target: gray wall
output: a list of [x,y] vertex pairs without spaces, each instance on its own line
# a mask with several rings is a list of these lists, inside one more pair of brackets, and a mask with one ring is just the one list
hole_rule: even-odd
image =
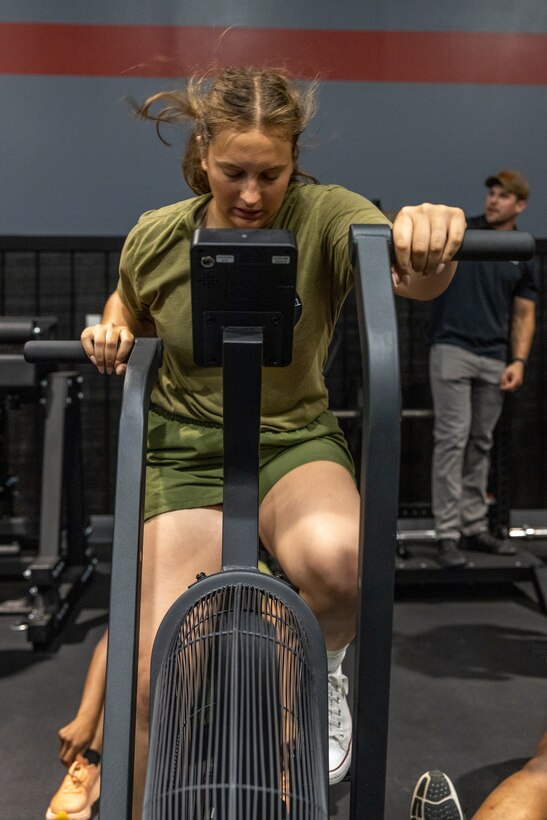
[[[547,155],[545,137],[547,130],[547,70],[544,62],[530,84],[469,82],[438,83],[433,75],[423,82],[365,82],[326,79],[321,86],[319,114],[304,138],[303,166],[324,182],[339,182],[381,202],[386,209],[395,209],[404,203],[428,200],[458,204],[471,214],[482,211],[484,177],[505,167],[516,167],[529,177],[534,193],[519,225],[541,237],[547,236]],[[176,86],[176,80],[162,77],[49,75],[13,73],[8,64],[0,75],[0,234],[79,235],[120,235],[127,232],[141,212],[190,195],[178,169],[183,136],[174,134],[171,150],[160,144],[151,125],[134,121],[124,100],[128,95],[141,99],[155,91]],[[532,34],[547,46],[547,3],[543,0],[463,0],[456,5],[432,0],[346,0],[342,3],[324,0],[295,3],[290,0],[216,0],[153,0],[131,4],[104,1],[91,4],[64,0],[54,2],[3,0],[0,10],[0,43],[4,23],[50,23],[149,26],[216,26],[220,35],[226,26],[336,30],[407,31]],[[506,70],[512,53],[510,48],[498,57]],[[145,53],[154,53],[150,42]],[[49,35],[46,26],[39,36]]]

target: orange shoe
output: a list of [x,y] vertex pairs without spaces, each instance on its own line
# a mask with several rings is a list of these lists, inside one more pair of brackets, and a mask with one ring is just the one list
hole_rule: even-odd
[[51,801],[46,814],[46,820],[88,820],[91,816],[93,806],[99,797],[100,787],[100,766],[89,763],[85,758],[79,756],[70,767],[68,773],[64,778],[59,789]]

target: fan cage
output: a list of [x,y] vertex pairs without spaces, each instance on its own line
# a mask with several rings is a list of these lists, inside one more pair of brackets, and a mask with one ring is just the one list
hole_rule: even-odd
[[161,665],[155,686],[144,810],[144,820],[328,820],[321,727],[326,717],[319,713],[316,684],[307,637],[292,608],[271,592],[245,583],[218,588],[200,598],[182,616]]

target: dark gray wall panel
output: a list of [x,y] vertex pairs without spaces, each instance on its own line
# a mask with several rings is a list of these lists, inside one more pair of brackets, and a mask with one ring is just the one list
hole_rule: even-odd
[[431,0],[412,2],[405,0],[345,0],[339,4],[331,0],[314,0],[310,4],[285,0],[144,0],[130,4],[105,0],[89,3],[60,0],[49,2],[42,0],[3,0],[0,12],[0,20],[9,21],[170,25],[258,26],[339,29],[381,29],[427,31],[483,31],[512,32],[547,31],[547,8],[544,0],[462,0],[456,4]]
[[[323,83],[318,115],[303,139],[303,165],[325,182],[338,182],[378,200],[388,209],[424,200],[454,203],[473,213],[482,210],[485,176],[507,166],[519,168],[531,179],[533,191],[529,207],[521,219],[520,226],[546,237],[547,189],[541,182],[547,178],[547,154],[545,150],[546,87],[364,83]],[[179,166],[184,134],[173,129],[167,133],[174,143],[170,150],[159,142],[151,125],[134,120],[124,99],[128,94],[140,99],[155,91],[177,85],[171,80],[6,76],[0,78],[0,145],[0,173],[4,194],[0,199],[0,232],[4,234],[119,235],[126,233],[142,211],[183,198],[190,194],[182,180]]]

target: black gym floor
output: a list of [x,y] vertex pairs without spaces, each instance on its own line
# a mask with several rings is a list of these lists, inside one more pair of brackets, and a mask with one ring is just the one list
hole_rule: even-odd
[[[453,778],[469,816],[495,784],[525,761],[547,725],[545,682],[547,674],[547,617],[540,611],[531,582],[517,584],[398,587],[395,604],[389,762],[385,820],[408,820],[411,789],[421,773],[430,768],[442,768]],[[9,820],[39,820],[44,817],[49,800],[65,773],[58,759],[57,729],[74,716],[93,648],[106,624],[109,579],[108,548],[97,549],[101,562],[77,612],[67,626],[56,651],[34,651],[22,633],[10,629],[16,619],[8,615],[0,618],[0,708],[3,720],[0,735],[0,816]],[[330,789],[331,818],[349,818],[349,782]],[[351,658],[348,653],[346,668],[351,676]],[[547,554],[547,544],[537,548]]]

